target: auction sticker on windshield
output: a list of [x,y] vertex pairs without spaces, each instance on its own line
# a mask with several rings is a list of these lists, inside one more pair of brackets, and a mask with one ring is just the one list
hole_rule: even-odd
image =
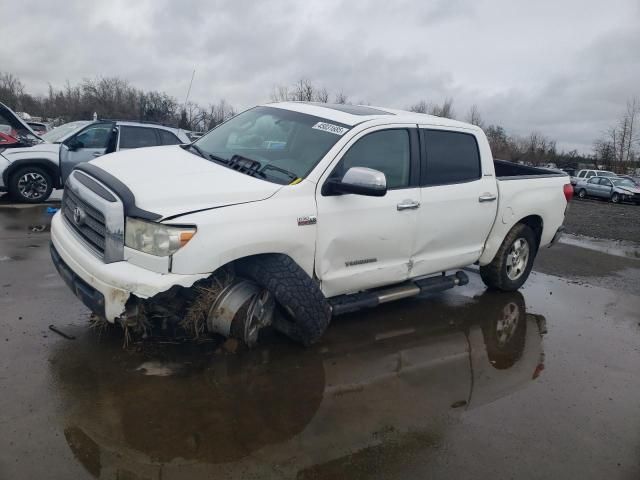
[[312,128],[321,130],[338,135],[342,135],[349,130],[346,128],[331,124],[322,122],[317,122]]

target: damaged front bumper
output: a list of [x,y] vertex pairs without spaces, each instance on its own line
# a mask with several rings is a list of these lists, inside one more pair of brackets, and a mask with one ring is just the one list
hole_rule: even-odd
[[52,259],[61,276],[79,298],[95,313],[114,323],[124,312],[127,301],[132,294],[141,299],[150,298],[176,285],[189,287],[199,280],[205,278],[210,274],[183,275],[170,273],[162,274],[148,270],[124,261],[105,264],[91,252],[73,232],[66,226],[58,212],[53,218],[51,223]]

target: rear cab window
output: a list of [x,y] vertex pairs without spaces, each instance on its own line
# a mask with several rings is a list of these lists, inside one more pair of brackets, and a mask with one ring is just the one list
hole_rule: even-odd
[[431,186],[470,182],[481,178],[481,162],[477,140],[473,134],[461,132],[442,130],[421,129],[421,137],[423,146],[424,166],[421,173],[421,186]]

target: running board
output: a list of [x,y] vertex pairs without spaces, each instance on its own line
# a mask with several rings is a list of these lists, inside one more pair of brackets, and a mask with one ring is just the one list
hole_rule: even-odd
[[371,308],[380,304],[414,296],[424,293],[435,293],[450,289],[456,286],[466,285],[468,282],[468,276],[463,271],[459,271],[452,275],[445,275],[425,278],[418,280],[409,282],[385,289],[375,291],[358,293],[350,295],[343,295],[329,299],[332,309],[332,314],[335,316],[356,311],[365,308]]

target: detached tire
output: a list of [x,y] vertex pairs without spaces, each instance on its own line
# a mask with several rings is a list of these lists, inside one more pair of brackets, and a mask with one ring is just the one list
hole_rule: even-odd
[[237,269],[241,275],[250,278],[271,293],[280,307],[284,310],[282,314],[286,319],[274,319],[274,326],[294,340],[308,346],[318,341],[330,323],[331,311],[329,304],[317,284],[290,257],[280,254],[268,254],[249,258],[239,263]]
[[514,291],[520,288],[527,279],[531,271],[537,250],[537,242],[534,232],[528,225],[518,223],[509,231],[491,263],[480,267],[480,274],[483,281],[489,288],[505,291]]
[[53,180],[51,176],[45,169],[34,166],[20,168],[11,175],[8,184],[9,194],[15,200],[24,203],[41,203],[47,200],[51,194],[53,187]]

